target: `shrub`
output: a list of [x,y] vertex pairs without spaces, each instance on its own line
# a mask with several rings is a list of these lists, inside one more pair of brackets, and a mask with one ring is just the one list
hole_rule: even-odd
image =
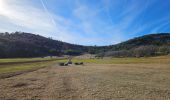
[[62,63],[59,63],[60,66],[64,66],[66,64]]
[[64,66],[68,66],[68,63],[65,63]]
[[78,65],[80,64],[76,62],[76,63],[73,64]]
[[83,65],[85,63],[81,62],[80,61],[80,65]]
[[78,63],[77,61],[75,64],[76,65],[83,65],[85,63],[82,62]]

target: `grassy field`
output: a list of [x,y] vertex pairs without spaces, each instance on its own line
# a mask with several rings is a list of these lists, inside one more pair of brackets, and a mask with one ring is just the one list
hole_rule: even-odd
[[44,67],[46,67],[50,66],[59,62],[63,62],[65,61],[64,59],[52,58],[53,59],[49,58],[19,58],[15,59],[0,59],[0,74],[9,73],[21,71],[32,70],[32,69],[36,69]]
[[10,65],[4,66],[2,67],[1,65],[0,69],[0,73],[6,73],[20,71],[28,70],[36,68],[41,68],[42,67],[49,66],[54,63],[56,63],[54,61],[52,62],[44,62],[46,63],[42,62],[34,63],[24,64],[20,64]]
[[25,63],[38,62],[43,62],[48,61],[46,62],[51,61],[62,60],[66,58],[13,58],[11,59],[0,59],[0,65],[5,65],[16,64]]
[[97,59],[73,59],[73,62],[83,62],[88,63],[103,64],[131,64],[142,63],[146,63],[144,64],[149,63],[170,63],[170,57],[149,57],[147,58],[111,58]]
[[38,62],[20,63],[9,65],[0,65],[0,75],[4,73],[9,73],[32,69],[37,68],[41,69],[37,70],[18,75],[14,77],[0,79],[0,99],[3,100],[11,99],[28,100],[34,99],[43,100],[103,100],[170,100],[170,57],[152,57],[150,58],[115,58],[107,59],[109,58],[101,59],[73,59],[73,62],[84,62],[84,65],[78,65],[60,66],[56,63],[62,62],[66,62],[66,59],[62,60],[57,59],[55,60],[51,60],[43,62]]
[[[62,62],[66,62],[67,60],[68,59],[51,58],[19,58],[15,59],[0,59],[0,74],[2,73],[6,73],[19,71],[28,70],[36,68],[39,68],[52,65],[52,64]],[[170,63],[170,57],[153,57],[149,58],[116,58],[94,59],[72,59],[73,63],[76,62],[84,62],[85,64],[89,63],[94,64],[129,64],[144,63],[153,64],[166,63]]]
[[16,62],[20,62],[33,61],[37,61],[50,60],[50,58],[13,58],[9,59],[0,59],[0,64],[3,63]]

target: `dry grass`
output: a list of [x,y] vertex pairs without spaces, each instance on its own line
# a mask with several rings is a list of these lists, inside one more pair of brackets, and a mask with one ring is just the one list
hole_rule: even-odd
[[22,60],[20,59],[0,59],[0,77],[1,75],[1,74],[8,73],[12,73],[17,72],[30,70],[37,69],[50,66],[59,62],[62,62],[66,60],[64,59],[48,59],[44,58],[46,59],[38,58],[29,58],[29,59],[27,58],[26,60],[26,58]]
[[155,64],[164,63],[170,63],[170,57],[168,56],[166,57],[148,57],[144,58],[146,57],[140,58],[112,58],[98,59],[75,59],[77,58],[73,59],[73,62],[83,62],[88,63],[103,64],[132,64],[143,63],[147,64],[145,63],[152,63],[150,64],[157,63]]
[[[51,58],[13,58],[9,59],[0,59],[0,64],[3,63],[17,62],[23,62],[34,61],[38,61],[51,60]],[[53,57],[53,59],[54,59],[54,58]],[[55,59],[56,59],[56,58],[55,57]]]
[[[53,100],[166,100],[170,99],[170,84],[169,86],[170,80],[170,64],[166,63],[146,63],[148,64],[143,63],[131,64],[133,63],[125,64],[98,64],[92,63],[94,64],[86,64],[83,66],[76,66],[72,65],[67,67],[61,67],[57,65],[49,67],[44,68],[36,71],[14,77],[9,78],[0,80],[0,99],[4,100],[5,99],[30,99]],[[16,86],[18,87],[13,87]]]

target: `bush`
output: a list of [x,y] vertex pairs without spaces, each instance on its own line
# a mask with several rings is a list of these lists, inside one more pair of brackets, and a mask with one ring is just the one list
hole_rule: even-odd
[[66,64],[62,63],[59,63],[60,66],[64,66]]
[[76,62],[75,65],[79,65],[80,64]]
[[68,66],[68,63],[65,63],[64,66]]
[[75,64],[76,65],[83,65],[85,63],[82,62],[78,63],[77,61]]
[[81,62],[80,61],[80,65],[83,65],[85,63]]

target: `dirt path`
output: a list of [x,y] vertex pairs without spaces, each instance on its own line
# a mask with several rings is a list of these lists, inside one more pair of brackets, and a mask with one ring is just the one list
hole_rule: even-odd
[[4,79],[0,79],[0,100],[120,100],[124,99],[139,100],[147,99],[162,100],[166,100],[170,99],[170,85],[169,87],[170,79],[170,69],[169,65],[129,65],[94,65],[76,66],[60,67],[57,65],[48,67],[32,72],[27,73],[12,77]]

